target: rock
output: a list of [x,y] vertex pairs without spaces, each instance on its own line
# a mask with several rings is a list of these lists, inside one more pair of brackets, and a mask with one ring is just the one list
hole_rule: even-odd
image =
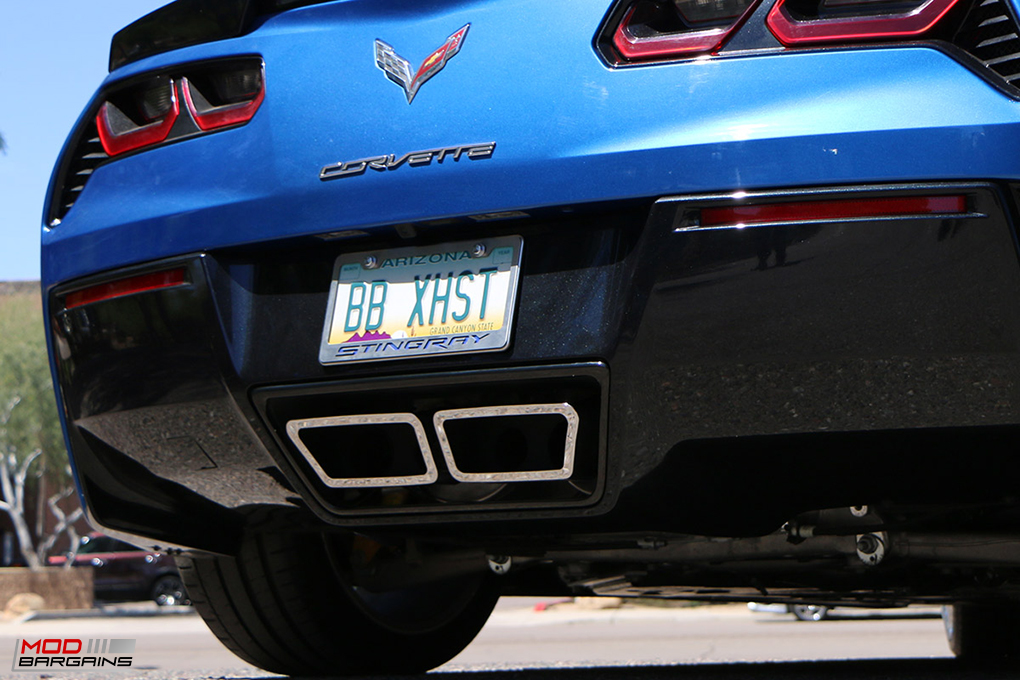
[[26,592],[15,594],[10,598],[5,605],[4,614],[5,618],[14,618],[33,611],[38,611],[45,608],[45,599],[36,593]]
[[574,601],[575,606],[581,609],[593,610],[602,609],[611,609],[620,608],[623,602],[622,598],[616,597],[576,597]]

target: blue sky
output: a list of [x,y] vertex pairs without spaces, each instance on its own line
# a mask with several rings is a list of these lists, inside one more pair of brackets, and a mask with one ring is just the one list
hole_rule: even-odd
[[0,5],[0,132],[8,146],[6,155],[0,154],[0,281],[39,279],[39,236],[42,208],[50,173],[70,129],[107,73],[110,38],[119,28],[169,2],[165,0],[4,0]]

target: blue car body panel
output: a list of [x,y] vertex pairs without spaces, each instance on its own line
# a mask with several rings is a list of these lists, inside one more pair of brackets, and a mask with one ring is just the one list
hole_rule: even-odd
[[[43,275],[47,286],[99,271],[191,251],[419,220],[653,196],[851,183],[1017,177],[1019,104],[946,53],[928,46],[799,52],[706,59],[637,68],[609,68],[590,44],[606,9],[593,3],[453,3],[402,14],[385,3],[345,2],[299,10],[272,18],[251,35],[149,58],[112,73],[109,83],[174,64],[240,54],[261,55],[266,63],[267,100],[247,126],[152,149],[98,168],[80,202],[57,228],[44,230]],[[459,27],[472,24],[461,51],[420,92],[411,105],[374,64],[372,43],[380,37],[416,65]],[[497,147],[490,160],[429,165],[321,182],[320,168],[340,161],[494,141]]]

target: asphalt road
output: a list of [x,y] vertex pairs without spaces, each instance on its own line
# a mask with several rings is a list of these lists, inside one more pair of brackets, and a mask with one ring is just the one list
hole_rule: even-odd
[[[1017,677],[1015,673],[970,671],[959,666],[949,653],[938,618],[897,617],[891,618],[857,617],[818,623],[799,623],[789,616],[750,613],[742,606],[687,608],[629,607],[607,610],[589,610],[573,605],[557,605],[537,613],[529,600],[504,601],[474,643],[453,661],[429,675],[432,680],[463,679],[462,671],[471,671],[473,680],[741,680],[790,680],[827,679],[844,680],[979,680]],[[165,679],[272,677],[241,662],[220,646],[197,616],[187,614],[142,615],[40,620],[0,623],[0,668],[9,669],[16,640],[58,637],[137,639],[133,670],[106,673],[48,672],[3,672],[4,677],[107,678],[160,680]]]

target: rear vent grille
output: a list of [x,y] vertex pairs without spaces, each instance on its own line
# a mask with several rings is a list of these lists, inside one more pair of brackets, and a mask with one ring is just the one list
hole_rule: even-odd
[[1017,24],[1006,0],[977,0],[964,21],[954,41],[956,45],[967,51],[979,60],[989,69],[1002,78],[1014,89],[1020,89],[1020,38]]
[[75,148],[69,155],[69,159],[59,179],[58,197],[53,206],[50,218],[51,224],[62,219],[75,203],[95,169],[108,159],[100,141],[94,120],[85,126]]

